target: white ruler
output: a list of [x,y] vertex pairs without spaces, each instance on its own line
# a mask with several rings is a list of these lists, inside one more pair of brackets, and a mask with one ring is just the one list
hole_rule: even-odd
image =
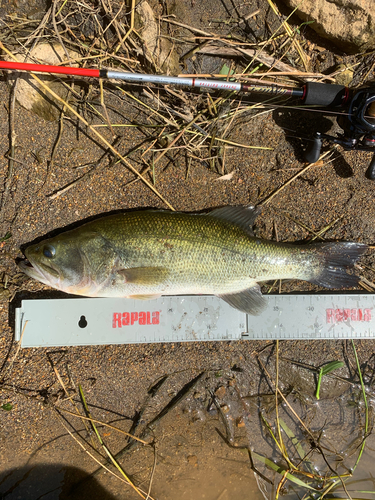
[[375,339],[375,294],[292,294],[267,296],[268,306],[260,316],[253,316],[237,311],[216,296],[186,296],[164,297],[154,300],[108,299],[97,298],[93,299],[81,298],[24,300],[15,312],[15,341],[21,340],[21,347],[34,347],[169,342],[203,341],[287,339]]

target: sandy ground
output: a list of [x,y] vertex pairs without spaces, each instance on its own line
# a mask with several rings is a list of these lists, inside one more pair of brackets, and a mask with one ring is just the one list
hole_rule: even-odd
[[[141,429],[191,380],[205,372],[187,396],[164,418],[147,438],[156,437],[158,458],[152,492],[154,498],[213,499],[260,498],[246,451],[230,447],[222,436],[226,434],[224,420],[231,423],[240,444],[250,443],[254,450],[270,457],[275,450],[258,419],[257,406],[266,409],[270,422],[275,412],[263,401],[243,403],[243,398],[271,392],[257,354],[274,376],[275,346],[264,342],[230,342],[87,347],[21,350],[17,353],[9,320],[14,302],[42,291],[49,298],[50,289],[19,274],[15,259],[22,257],[19,247],[51,232],[108,211],[146,207],[166,208],[164,203],[140,181],[133,182],[136,176],[120,163],[107,167],[111,158],[107,154],[92,176],[58,197],[49,196],[87,172],[106,151],[77,120],[66,118],[53,166],[50,156],[59,133],[59,123],[46,121],[16,105],[14,119],[16,138],[16,160],[9,188],[0,217],[0,237],[10,232],[12,236],[1,244],[0,277],[3,283],[0,307],[2,380],[0,406],[10,404],[11,410],[0,409],[1,498],[136,498],[137,494],[107,473],[100,473],[95,480],[71,487],[99,467],[72,438],[69,421],[86,441],[85,447],[90,451],[94,434],[71,416],[58,417],[55,405],[75,412],[57,377],[57,373],[80,408],[77,386],[81,384],[94,417],[128,430],[137,412],[143,409]],[[184,149],[176,149],[155,167],[155,187],[177,211],[200,211],[220,206],[260,204],[304,167],[302,137],[310,137],[314,130],[338,129],[333,120],[311,113],[281,108],[247,112],[235,119],[226,138],[255,148],[225,147],[225,171],[211,169],[204,150],[194,152],[201,157],[188,163]],[[371,156],[367,153],[347,153],[339,149],[330,160],[311,168],[265,204],[256,226],[259,237],[291,242],[306,240],[315,232],[336,221],[323,235],[327,240],[348,240],[374,244],[373,229],[375,218],[374,183],[364,177]],[[318,435],[322,426],[330,430],[327,440],[342,453],[357,446],[363,429],[363,408],[359,402],[361,395],[356,377],[354,355],[347,341],[290,341],[280,343],[280,387],[295,391],[290,401]],[[147,123],[150,118],[141,106],[133,104],[121,92],[113,92],[105,97],[111,124]],[[143,167],[140,154],[150,145],[148,128],[116,127],[121,140],[117,149],[140,171]],[[0,79],[0,182],[4,187],[8,170],[10,92],[4,74]],[[124,459],[126,470],[146,492],[155,457],[152,447],[135,447]],[[313,373],[285,359],[316,366],[338,358],[347,364],[337,372],[346,382],[326,378],[322,388],[322,401],[318,409],[312,400],[316,381]],[[228,6],[211,1],[207,9],[193,8],[181,11],[179,21],[205,29],[212,28],[211,19],[228,17]],[[374,371],[373,341],[359,341],[355,344],[371,397]],[[127,439],[109,428],[100,430],[114,454],[125,446]],[[213,71],[224,63],[221,59],[198,56],[190,70]],[[281,284],[281,292],[302,291],[317,292],[317,286],[295,281]],[[361,261],[366,279],[373,281],[374,256],[370,250]],[[170,375],[154,397],[147,399],[147,390],[163,375]],[[226,418],[216,408],[210,395],[219,389],[220,403],[228,408]],[[332,47],[326,54],[327,60],[340,60],[344,55]],[[147,102],[140,86],[122,87]],[[90,99],[100,109],[98,88],[95,84]],[[101,119],[86,111],[86,118],[93,124],[103,124]],[[199,99],[186,92],[193,113]],[[259,38],[265,30],[261,13],[257,24]],[[217,181],[222,174],[234,172],[231,180]],[[108,140],[113,140],[108,127],[99,129]],[[315,36],[306,29],[304,36],[315,42]],[[234,110],[239,102],[236,98],[229,105]]]

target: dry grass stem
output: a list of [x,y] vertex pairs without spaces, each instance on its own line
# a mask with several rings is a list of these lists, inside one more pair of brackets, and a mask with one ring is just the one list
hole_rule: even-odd
[[[102,469],[109,473],[116,478],[129,486],[133,485],[127,481],[124,477],[118,475],[105,465],[92,454],[74,434],[73,434],[57,411],[55,412],[58,416],[61,424],[68,433],[81,448],[85,453],[97,463],[100,467]],[[146,499],[147,493],[140,489],[139,490],[140,496]],[[149,496],[148,499],[155,500]]]
[[257,60],[266,66],[271,68],[275,68],[281,71],[290,74],[297,72],[293,67],[287,64],[280,61],[264,52],[258,50],[252,49],[244,49],[241,47],[232,47],[230,43],[226,41],[227,47],[223,47],[211,44],[209,44],[202,48],[201,53],[206,54],[217,56],[226,57],[238,57],[239,55],[243,55],[249,58]]
[[[296,32],[295,34],[290,26],[287,20],[283,21],[282,22],[283,27],[284,25],[286,31],[292,42],[295,46],[300,56],[306,71],[308,71],[308,64],[306,56],[303,51],[303,50],[298,41],[295,37]],[[273,2],[272,0],[268,0],[268,2],[270,6],[276,15],[280,18],[282,16],[281,15],[277,7]]]
[[[73,114],[91,131],[99,138],[101,142],[105,144],[132,172],[139,177],[141,181],[162,200],[171,210],[175,210],[171,204],[163,197],[153,185],[149,182],[132,166],[130,162],[123,157],[97,130],[93,127],[73,108],[61,98],[53,91],[39,78],[35,74],[31,73],[32,77],[50,94],[57,100],[63,104]],[[0,41],[0,47],[9,55],[13,58],[15,57],[5,48]]]
[[261,202],[258,204],[263,205],[267,204],[284,189],[296,179],[311,168],[317,166],[322,166],[321,160],[322,160],[327,156],[332,153],[332,151],[336,148],[332,148],[332,149],[321,155],[317,161],[317,162],[309,164],[292,177],[284,184],[273,193]]
[[153,443],[152,442],[148,442],[141,439],[136,436],[105,422],[95,419],[91,417],[86,417],[78,413],[75,413],[68,410],[64,408],[57,406],[55,406],[56,409],[63,412],[81,419],[91,421],[112,429],[131,438],[136,440],[145,445],[149,445],[150,447]]
[[16,141],[17,135],[15,131],[14,118],[15,120],[15,108],[16,92],[18,83],[18,79],[14,85],[12,89],[10,101],[9,116],[9,135],[10,145],[8,161],[8,170],[6,175],[5,186],[2,196],[1,202],[0,213],[3,212],[10,188],[13,176]]
[[[26,320],[21,333],[19,342],[18,343],[16,350],[9,364],[5,369],[4,372],[1,377],[0,382],[2,384],[3,384],[6,378],[11,372],[13,368],[14,363],[19,353],[21,347],[24,334],[28,321],[29,320]],[[5,361],[2,368],[4,368],[6,360]],[[10,353],[9,351],[8,356]]]

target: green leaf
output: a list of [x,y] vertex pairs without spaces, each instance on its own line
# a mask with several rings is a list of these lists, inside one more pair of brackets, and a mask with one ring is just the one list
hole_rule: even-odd
[[311,21],[307,21],[303,22],[300,26],[301,27],[305,25],[309,25],[314,23],[315,21],[313,20]]
[[227,75],[231,75],[235,72],[234,71],[230,69],[230,67],[226,64],[224,64],[221,69],[219,74],[227,76]]
[[13,409],[13,405],[10,403],[6,403],[2,405],[1,408],[6,411],[11,411]]
[[344,361],[337,361],[337,360],[329,363],[320,368],[318,378],[316,394],[316,399],[320,400],[319,399],[320,395],[320,389],[322,378],[323,376],[328,374],[334,370],[340,368],[344,365]]
[[[285,475],[286,469],[274,463],[274,462],[267,458],[254,452],[252,452],[253,457],[254,457],[264,463],[265,465],[281,475]],[[297,485],[317,492],[319,490],[317,490],[308,484],[292,474],[288,473],[286,474],[286,478]]]
[[292,442],[296,449],[301,460],[305,459],[306,454],[301,444],[298,439],[293,432],[281,418],[279,420],[280,424],[284,431]]
[[344,362],[343,361],[339,361],[335,360],[337,361],[333,361],[325,365],[321,368],[322,371],[322,375],[326,375],[335,370],[344,366]]
[[2,242],[8,240],[10,238],[11,238],[12,235],[9,231],[5,234],[6,235],[0,238],[0,242]]
[[[354,341],[352,338],[351,341],[355,357],[357,368],[362,390],[363,398],[365,406],[365,420],[364,431],[366,436],[367,436],[369,428],[369,407],[366,394],[366,391],[363,379],[360,365]],[[362,440],[362,442],[358,456],[355,465],[354,463],[353,471],[355,470],[360,460],[366,445],[366,437]]]

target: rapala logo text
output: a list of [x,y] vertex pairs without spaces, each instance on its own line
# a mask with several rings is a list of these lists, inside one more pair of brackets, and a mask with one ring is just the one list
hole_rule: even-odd
[[113,317],[112,328],[120,328],[124,326],[134,325],[136,322],[140,325],[152,325],[159,324],[160,318],[160,311],[149,312],[151,311],[142,312],[133,312],[113,313]]
[[371,309],[362,309],[358,308],[348,309],[336,309],[326,309],[326,323],[336,323],[348,321],[362,321],[367,322],[371,321]]

